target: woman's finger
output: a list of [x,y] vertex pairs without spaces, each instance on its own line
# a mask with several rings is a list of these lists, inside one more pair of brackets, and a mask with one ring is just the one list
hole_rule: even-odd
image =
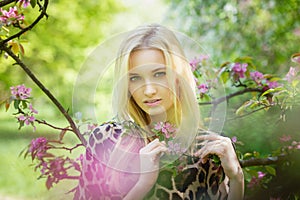
[[160,142],[158,139],[156,139],[154,140],[141,149],[140,152],[144,152],[144,153],[152,151],[154,149],[159,146],[165,146],[165,143]]
[[[224,142],[220,140],[216,140],[218,141],[214,141],[204,144],[195,154],[195,156],[198,156],[205,157],[208,151],[209,152],[213,153],[217,150],[216,149],[224,148],[222,146]],[[205,156],[204,154],[205,151]]]
[[214,140],[218,140],[223,138],[225,137],[215,134],[211,134],[209,135],[202,135],[196,136],[196,140],[205,140],[203,141],[208,140],[209,141]]

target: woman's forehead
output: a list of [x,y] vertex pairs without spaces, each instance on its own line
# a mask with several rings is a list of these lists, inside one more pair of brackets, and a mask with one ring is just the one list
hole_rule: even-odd
[[133,68],[142,66],[147,65],[151,66],[152,65],[164,65],[166,64],[163,52],[161,50],[155,49],[140,49],[132,52],[130,55],[129,70],[133,69]]

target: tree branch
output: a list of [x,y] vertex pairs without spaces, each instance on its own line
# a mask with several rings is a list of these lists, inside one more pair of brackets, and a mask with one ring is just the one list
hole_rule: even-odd
[[86,145],[86,141],[83,136],[80,132],[75,123],[68,113],[61,104],[52,94],[36,77],[26,65],[21,61],[19,57],[14,54],[11,50],[11,49],[4,45],[1,45],[0,48],[4,51],[16,61],[17,63],[26,73],[33,81],[48,97],[55,105],[68,121],[72,130],[76,135],[82,143],[84,145]]
[[239,95],[241,95],[245,93],[252,92],[263,92],[263,90],[258,88],[246,88],[243,90],[241,90],[234,93],[230,94],[229,95],[217,98],[209,102],[199,102],[199,105],[217,105],[223,102],[228,100],[229,99]]
[[22,29],[22,30],[6,39],[1,41],[0,45],[2,46],[3,45],[9,41],[15,38],[19,37],[23,34],[29,30],[31,30],[44,16],[48,17],[48,16],[46,12],[48,5],[48,0],[44,0],[44,3],[41,9],[40,14],[35,20],[34,22],[25,28]]
[[246,167],[257,166],[263,166],[267,165],[278,164],[278,163],[283,161],[286,160],[286,155],[284,154],[281,155],[273,157],[261,158],[253,158],[246,160],[240,160],[240,164],[242,168]]
[[16,0],[4,0],[0,1],[0,7],[2,7],[9,4],[13,2],[16,2]]

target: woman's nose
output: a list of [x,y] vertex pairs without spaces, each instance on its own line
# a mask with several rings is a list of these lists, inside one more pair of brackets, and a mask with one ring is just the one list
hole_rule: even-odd
[[144,94],[149,97],[151,97],[156,94],[157,91],[153,83],[146,83],[146,85],[144,87]]

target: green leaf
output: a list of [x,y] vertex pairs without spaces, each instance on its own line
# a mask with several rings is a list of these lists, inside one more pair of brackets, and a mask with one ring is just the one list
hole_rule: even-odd
[[18,110],[19,108],[19,106],[20,100],[14,100],[14,108]]
[[242,106],[237,109],[235,113],[237,114],[235,115],[241,116],[244,112],[245,109],[251,105],[252,105],[253,101],[249,100],[251,101],[246,101]]
[[300,80],[293,80],[292,83],[292,87],[294,87],[294,88],[298,85],[299,81]]
[[33,9],[35,7],[37,3],[36,0],[30,0],[30,4]]
[[22,101],[21,100],[23,109],[26,109],[27,108],[27,104],[26,101]]
[[279,87],[277,88],[273,88],[269,89],[262,94],[261,96],[264,96],[270,93],[278,92],[279,91],[283,90],[283,88]]
[[269,166],[265,166],[265,168],[267,171],[269,173],[274,176],[276,176],[276,171],[274,167]]
[[24,125],[24,121],[19,121],[19,129],[18,127],[19,131]]

